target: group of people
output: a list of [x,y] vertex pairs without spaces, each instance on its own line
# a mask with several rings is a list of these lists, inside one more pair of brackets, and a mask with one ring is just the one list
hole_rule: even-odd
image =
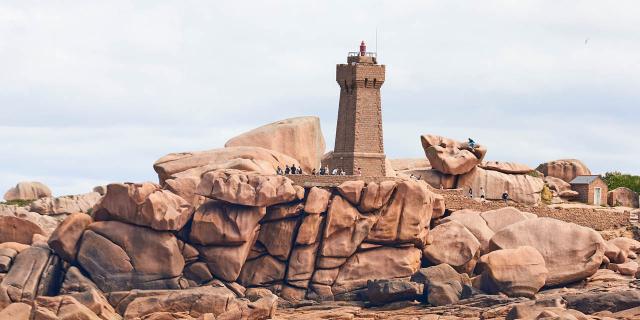
[[[502,195],[502,200],[506,203],[504,204],[508,204],[509,196],[508,192],[505,190]],[[485,198],[486,200],[486,193],[483,187],[480,187],[480,198],[484,200]],[[469,196],[472,200],[474,197],[474,195],[473,190],[470,186],[469,191]]]
[[[324,166],[326,167],[322,167],[317,171],[314,167],[312,170],[311,175],[341,175],[345,177],[346,173],[343,169],[335,168],[331,171],[328,166]],[[286,165],[284,171],[279,165],[276,170],[277,175],[293,175],[304,174],[304,173],[301,167],[296,167],[295,164],[290,165],[292,166]],[[354,170],[354,175],[361,176],[361,168],[359,167]]]
[[290,165],[292,166],[286,165],[284,170],[279,166],[277,167],[276,172],[279,175],[290,175],[303,174],[303,171],[301,167],[296,167],[295,164]]

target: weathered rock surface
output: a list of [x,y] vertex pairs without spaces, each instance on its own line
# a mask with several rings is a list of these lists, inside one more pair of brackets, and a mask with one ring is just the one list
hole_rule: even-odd
[[87,271],[93,281],[105,292],[136,289],[176,289],[181,287],[179,278],[182,273],[185,263],[176,238],[171,232],[159,231],[115,221],[106,221],[104,222],[96,222],[88,226],[82,237],[77,258],[79,265]]
[[235,169],[247,172],[255,172],[263,174],[275,174],[278,166],[283,168],[287,165],[294,164],[299,167],[299,162],[295,159],[279,152],[258,147],[230,147],[205,151],[174,153],[169,154],[157,160],[154,164],[154,169],[158,174],[161,185],[165,180],[178,177],[191,176],[199,177],[205,172],[223,169]]
[[240,245],[252,241],[255,229],[259,226],[259,222],[265,215],[267,210],[263,207],[252,207],[226,204],[214,201],[209,201],[198,208],[193,218],[191,226],[190,239],[193,243],[201,245],[214,245],[231,246]]
[[107,188],[107,192],[96,208],[96,214],[103,209],[108,215],[109,219],[121,221],[137,225],[149,227],[161,231],[175,231],[179,230],[190,220],[193,213],[193,208],[187,201],[167,190],[162,190],[158,185],[151,183],[143,183],[139,184],[127,183],[122,184],[110,184]]
[[79,242],[86,227],[93,222],[90,215],[83,213],[75,213],[68,216],[51,235],[48,242],[49,247],[55,251],[60,257],[68,262],[73,263],[75,260],[79,246]]
[[282,176],[268,176],[252,174],[245,174],[236,170],[227,170],[225,171],[219,171],[207,172],[202,176],[202,180],[198,186],[197,193],[212,199],[217,199],[236,204],[251,206],[269,206],[301,199],[305,195],[301,186],[294,186],[292,181],[286,177]]
[[0,308],[4,307],[15,302],[24,302],[29,303],[34,301],[37,296],[42,295],[50,295],[54,294],[62,275],[60,259],[56,255],[52,255],[50,249],[32,246],[24,250],[17,255],[14,260],[13,265],[0,284]]
[[0,243],[7,242],[15,242],[25,244],[31,244],[34,234],[44,235],[45,233],[38,225],[28,220],[9,216],[0,216]]
[[321,256],[330,257],[348,258],[355,252],[358,246],[367,236],[378,218],[376,215],[363,215],[350,203],[341,196],[337,195],[333,198],[327,214],[326,225],[324,232],[322,245],[320,249]]
[[86,213],[89,212],[100,199],[101,195],[96,192],[86,193],[86,194],[57,197],[47,197],[36,200],[30,204],[30,211],[45,215],[51,215],[70,214],[78,212]]
[[380,304],[378,305],[394,302],[408,300],[408,301],[421,299],[420,298],[422,294],[424,285],[418,283],[402,280],[393,279],[389,280],[369,280],[367,283],[367,296],[370,302],[374,304]]
[[411,281],[424,284],[424,293],[425,301],[434,306],[439,306],[448,305],[456,303],[460,300],[462,294],[463,286],[468,284],[468,276],[466,279],[448,264],[439,264],[439,265],[421,269],[411,277]]
[[251,233],[249,240],[239,245],[231,246],[197,246],[201,258],[207,265],[212,275],[224,281],[232,282],[236,280],[240,274],[242,268],[258,236],[259,227],[256,227]]
[[402,171],[420,169],[426,169],[431,167],[428,159],[424,158],[404,158],[400,159],[389,159],[392,168],[396,171]]
[[367,237],[368,241],[379,243],[412,243],[422,247],[426,242],[426,238],[430,221],[437,203],[438,196],[429,190],[427,184],[422,181],[407,180],[398,183],[394,195],[386,207],[382,212],[378,220]]
[[434,264],[440,264],[444,263],[450,265],[459,272],[470,274],[475,267],[478,258],[480,254],[480,243],[469,230],[468,230],[460,223],[456,221],[451,221],[437,226],[430,232],[433,238],[433,242],[425,247],[423,251],[424,257]]
[[32,306],[26,303],[16,302],[18,303],[13,303],[9,305],[5,308],[0,311],[0,319],[23,320],[31,320]]
[[398,176],[403,177],[407,179],[411,178],[412,175],[418,179],[426,182],[434,188],[439,189],[451,189],[456,188],[457,179],[457,175],[445,174],[434,169],[415,169],[413,170],[407,170],[398,172]]
[[567,295],[563,297],[567,303],[567,307],[573,309],[589,314],[605,310],[612,312],[616,312],[633,308],[640,306],[640,292],[637,290],[627,290],[625,291],[613,292],[583,293],[575,295]]
[[495,232],[497,232],[506,227],[514,223],[528,219],[537,218],[537,216],[533,214],[526,212],[522,212],[515,208],[511,207],[502,208],[483,212],[479,215],[486,221],[488,227]]
[[420,268],[420,250],[412,247],[406,248],[383,247],[356,253],[340,268],[331,289],[334,295],[352,291],[366,287],[368,279],[390,279],[408,277],[415,273]]
[[[185,319],[195,319],[201,317],[201,319],[266,319],[273,315],[276,307],[277,297],[274,295],[266,296],[254,302],[238,299],[232,291],[225,287],[206,286],[185,290],[148,292],[141,292],[126,306],[125,319]],[[157,318],[150,317],[155,313]]]
[[562,159],[540,164],[535,170],[542,172],[545,176],[549,176],[558,178],[564,180],[565,182],[569,182],[579,175],[589,175],[592,173],[589,169],[582,161],[575,159]]
[[621,206],[633,208],[637,208],[640,207],[639,202],[639,194],[630,189],[625,187],[620,187],[615,189],[608,192],[607,197],[607,201],[608,205],[613,206]]
[[62,296],[48,297],[41,296],[36,299],[34,305],[34,319],[50,319],[71,320],[75,319],[92,320],[102,320],[99,316],[72,296],[66,295],[60,295]]
[[622,263],[626,262],[628,257],[635,254],[640,253],[640,242],[634,239],[623,237],[619,237],[610,240],[606,242],[606,246],[605,255],[609,258],[611,262],[618,263]]
[[304,211],[310,214],[320,214],[326,212],[331,194],[331,192],[327,190],[320,188],[316,187],[312,187],[309,191],[306,199],[304,207]]
[[318,117],[312,116],[307,117],[300,117],[287,119],[268,124],[244,133],[231,139],[225,143],[225,147],[254,146],[276,151],[298,160],[304,172],[309,174],[313,168],[319,169],[321,158],[325,151],[325,141],[320,126],[320,121]]
[[534,170],[528,166],[524,164],[512,162],[488,161],[484,161],[478,166],[482,169],[496,171],[508,174],[526,174]]
[[481,254],[485,254],[489,252],[489,243],[495,232],[489,227],[479,212],[468,210],[461,210],[453,213],[449,216],[441,220],[443,224],[450,221],[455,221],[463,225],[466,229],[470,231],[480,243]]
[[38,182],[19,182],[16,186],[7,190],[4,196],[4,200],[8,201],[15,200],[34,200],[46,197],[51,197],[51,190],[47,186],[42,183]]
[[426,155],[433,169],[435,169],[443,173],[448,174],[458,175],[466,173],[473,169],[476,165],[480,164],[486,154],[486,148],[477,144],[475,148],[471,148],[467,143],[463,143],[450,139],[434,135],[421,135],[421,142]]
[[[480,258],[479,264],[491,281],[499,291],[511,297],[523,297],[534,298],[536,293],[545,285],[546,278],[548,271],[545,266],[545,261],[543,256],[533,247],[524,246],[513,249],[496,250]],[[485,288],[484,292],[491,292]]]
[[347,200],[352,204],[356,206],[360,203],[360,200],[365,183],[364,181],[358,181],[348,181],[341,184],[336,188],[342,197]]
[[566,284],[586,278],[594,274],[603,260],[605,248],[605,243],[599,233],[589,228],[549,218],[538,218],[536,219],[527,219],[510,225],[500,230],[492,237],[490,245],[491,249],[515,249],[521,246],[530,246],[538,250],[544,258],[546,267],[549,272],[544,285],[549,286]]
[[487,200],[498,200],[502,199],[502,195],[506,190],[509,195],[509,199],[519,203],[535,205],[541,201],[540,192],[544,185],[543,179],[524,174],[524,175],[505,174],[497,171],[486,170],[481,168],[476,168],[465,174],[458,177],[458,188],[463,188],[464,190],[473,189],[474,193],[478,193],[481,187],[485,190]]

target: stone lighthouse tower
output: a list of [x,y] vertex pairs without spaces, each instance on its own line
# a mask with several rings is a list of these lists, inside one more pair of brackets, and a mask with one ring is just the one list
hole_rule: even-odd
[[323,163],[330,167],[344,170],[347,175],[355,175],[359,167],[362,176],[385,176],[385,158],[383,142],[380,89],[385,80],[385,66],[377,63],[376,53],[366,51],[364,40],[360,46],[359,52],[349,52],[346,64],[337,64],[336,79],[340,87],[339,107],[334,150],[332,156]]

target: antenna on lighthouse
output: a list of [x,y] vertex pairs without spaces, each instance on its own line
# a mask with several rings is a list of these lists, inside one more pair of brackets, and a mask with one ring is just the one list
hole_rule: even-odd
[[378,28],[376,25],[375,32],[375,44],[376,58],[378,58]]

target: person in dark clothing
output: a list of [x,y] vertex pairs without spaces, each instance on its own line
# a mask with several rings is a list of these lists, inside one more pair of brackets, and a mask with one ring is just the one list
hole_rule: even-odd
[[297,173],[297,168],[296,170],[295,164],[292,164],[291,169],[291,173],[292,175]]
[[476,145],[476,143],[473,139],[469,138],[468,139],[468,144],[471,149],[475,149]]
[[508,195],[507,191],[503,191],[505,192],[502,195],[502,199],[504,200],[505,204],[508,204],[509,194]]
[[311,174],[315,176],[316,174],[316,170],[317,169],[313,168]]
[[324,167],[321,167],[319,170],[319,175],[325,175],[325,172]]
[[290,168],[287,164],[285,167],[285,172],[284,170],[285,175],[289,175],[290,173]]
[[468,194],[469,192],[469,196],[472,200],[473,198],[473,190],[474,189],[470,188]]
[[277,175],[283,175],[283,170],[281,169],[282,168],[278,166],[276,170]]

